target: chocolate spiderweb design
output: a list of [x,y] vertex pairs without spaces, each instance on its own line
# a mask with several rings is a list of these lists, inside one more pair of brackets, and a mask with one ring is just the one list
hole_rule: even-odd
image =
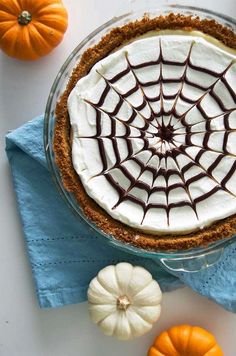
[[[95,69],[101,83],[97,101],[84,97],[83,102],[90,107],[90,113],[95,114],[96,133],[92,135],[79,135],[79,139],[96,140],[102,166],[101,171],[92,178],[103,176],[118,194],[117,200],[112,207],[113,211],[127,201],[142,208],[140,227],[144,223],[147,215],[151,211],[164,213],[167,226],[171,225],[169,216],[174,209],[189,208],[197,221],[199,217],[199,204],[212,197],[220,191],[235,198],[236,190],[229,182],[236,171],[236,150],[232,146],[232,140],[236,138],[236,96],[231,80],[235,62],[230,57],[222,70],[216,71],[198,64],[194,59],[195,41],[188,41],[188,48],[184,59],[180,61],[167,59],[161,38],[156,46],[156,55],[154,59],[137,63],[128,52],[123,51],[122,60],[123,66],[112,76],[103,69]],[[108,150],[112,151],[112,159],[108,154]],[[104,130],[104,121],[109,129]],[[204,190],[196,188],[205,186]]]

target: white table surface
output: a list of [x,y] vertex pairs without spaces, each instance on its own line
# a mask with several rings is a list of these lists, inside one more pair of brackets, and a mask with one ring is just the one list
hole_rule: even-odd
[[[43,112],[51,85],[60,67],[71,51],[83,38],[98,26],[113,16],[126,12],[135,1],[123,0],[63,0],[69,12],[69,26],[62,44],[46,57],[35,62],[26,63],[11,59],[0,53],[0,141],[1,148],[0,163],[1,178],[0,183],[0,213],[1,233],[0,256],[0,356],[114,356],[119,355],[144,356],[155,336],[162,330],[175,324],[186,323],[199,325],[212,331],[216,336],[224,351],[225,356],[236,356],[236,315],[232,314],[205,298],[199,296],[187,288],[164,294],[162,315],[152,331],[145,336],[131,342],[119,342],[111,338],[103,336],[98,328],[90,322],[88,314],[87,303],[69,306],[52,310],[40,310],[37,304],[31,272],[25,249],[23,236],[16,205],[8,164],[4,150],[4,135],[8,130],[16,128],[36,115]],[[236,17],[236,0],[199,0],[197,1],[180,1],[181,4],[197,5]],[[159,1],[159,4],[170,4],[171,1]],[[138,4],[145,4],[144,0],[140,0]]]

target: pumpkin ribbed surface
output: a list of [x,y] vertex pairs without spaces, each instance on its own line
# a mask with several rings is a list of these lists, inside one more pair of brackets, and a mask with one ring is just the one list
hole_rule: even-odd
[[161,305],[162,293],[158,284],[152,277],[150,273],[142,267],[138,266],[133,266],[128,263],[122,262],[115,265],[111,265],[104,268],[97,275],[90,283],[88,291],[89,310],[92,321],[98,325],[105,335],[114,336],[122,340],[129,340],[147,333],[158,319],[161,311]]
[[166,331],[162,332],[156,339],[153,346],[149,349],[148,356],[223,356],[223,353],[220,347],[217,343],[215,337],[210,333],[204,329],[196,326],[184,325],[175,326]]
[[60,0],[1,0],[0,5],[0,48],[8,55],[23,60],[34,60],[49,53],[50,51],[60,43],[67,28],[68,19],[66,10]]

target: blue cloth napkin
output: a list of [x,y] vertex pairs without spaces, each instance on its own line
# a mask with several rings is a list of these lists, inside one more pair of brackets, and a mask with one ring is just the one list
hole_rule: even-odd
[[57,307],[67,304],[85,301],[89,282],[97,273],[100,269],[110,264],[115,264],[121,261],[127,261],[136,265],[142,265],[152,273],[153,277],[157,279],[163,291],[170,291],[179,287],[184,284],[201,294],[216,301],[227,309],[236,312],[236,244],[227,247],[220,261],[214,266],[201,272],[193,273],[176,272],[171,274],[166,271],[153,259],[140,257],[123,251],[107,244],[103,238],[95,237],[91,230],[71,212],[58,193],[48,170],[43,147],[43,116],[39,116],[6,136],[6,149],[11,169],[28,253],[35,281],[37,296],[41,307]]

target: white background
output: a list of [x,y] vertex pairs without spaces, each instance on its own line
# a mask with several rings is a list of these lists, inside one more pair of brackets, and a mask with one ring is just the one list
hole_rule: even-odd
[[[1,229],[0,242],[0,356],[114,356],[118,355],[141,356],[146,355],[147,350],[156,335],[162,330],[175,324],[184,323],[197,324],[210,330],[215,334],[224,351],[225,356],[236,356],[236,316],[224,310],[220,307],[186,288],[164,295],[162,315],[159,321],[150,333],[132,342],[119,342],[111,338],[103,336],[96,326],[91,323],[88,316],[87,303],[50,310],[40,310],[37,304],[29,263],[25,251],[23,236],[18,214],[8,165],[4,150],[4,136],[7,131],[15,128],[44,111],[48,94],[52,83],[60,67],[73,48],[90,32],[110,18],[128,11],[135,1],[123,0],[63,0],[69,14],[69,27],[62,44],[46,57],[35,62],[26,63],[11,59],[0,53],[0,141],[1,148],[0,163],[0,223]],[[187,5],[197,5],[236,17],[236,0],[199,0],[197,1],[180,1],[179,3]],[[172,1],[162,1],[158,0],[158,4],[170,4]],[[144,0],[139,0],[139,4],[145,4]]]

